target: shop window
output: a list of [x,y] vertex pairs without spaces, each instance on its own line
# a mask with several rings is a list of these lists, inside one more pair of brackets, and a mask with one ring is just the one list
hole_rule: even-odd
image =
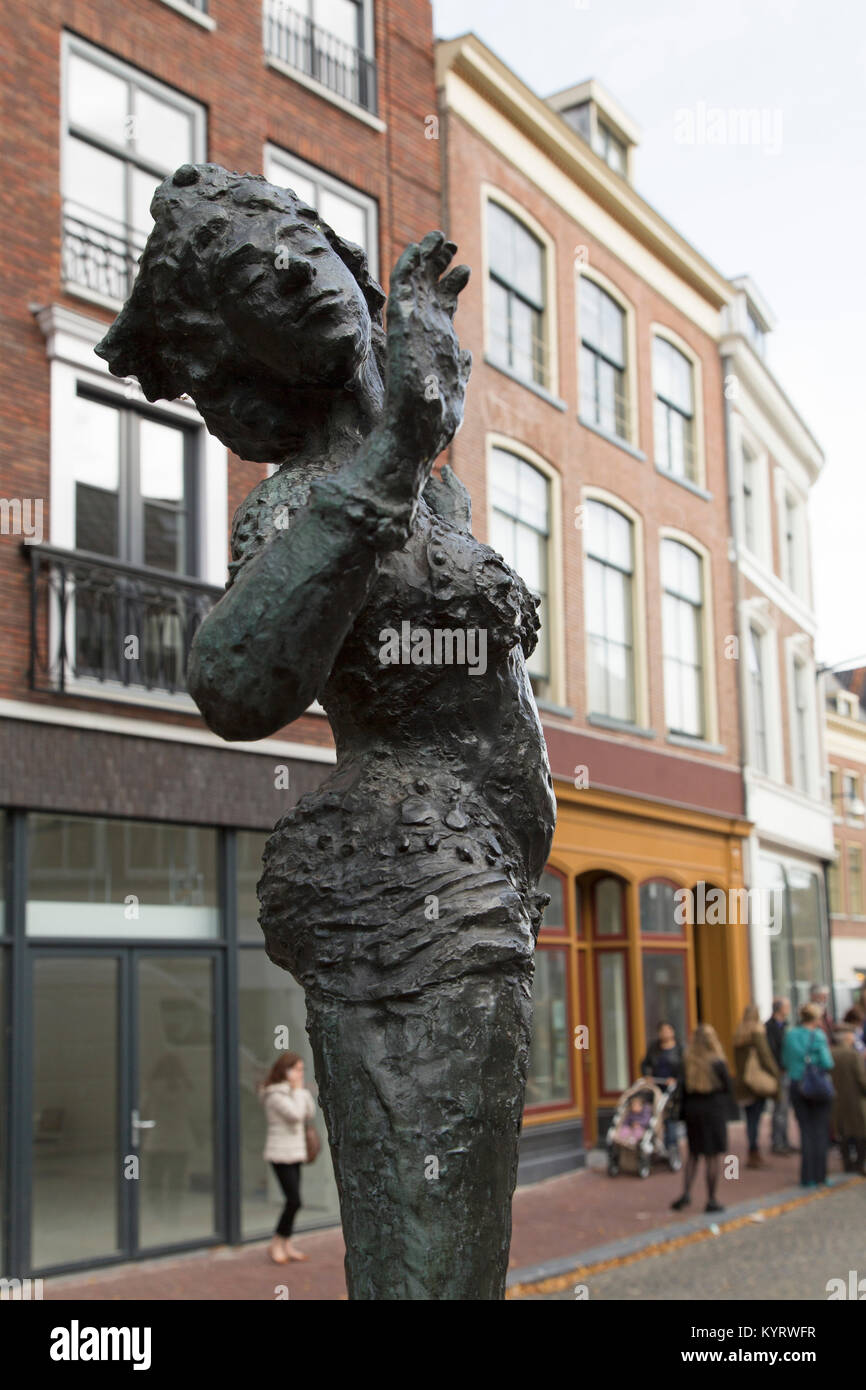
[[200,827],[151,822],[125,821],[35,814],[29,819],[29,868],[26,928],[30,936],[80,938],[214,939],[220,934],[216,831]]
[[594,930],[597,937],[616,937],[625,935],[623,883],[618,879],[607,876],[598,880],[594,886]]
[[[287,972],[272,964],[261,949],[246,947],[238,951],[238,998],[241,1176],[241,1228],[244,1238],[262,1237],[271,1233],[283,1200],[270,1166],[262,1158],[266,1127],[260,1089],[281,1048],[299,1053],[305,1064],[305,1084],[315,1096],[316,1088],[312,1056],[306,1032],[306,1010],[303,990]],[[339,1203],[323,1117],[317,1108],[316,1123],[323,1145],[317,1161],[303,1169],[303,1206],[298,1218],[297,1229],[339,1222]],[[265,838],[251,835],[244,838],[261,841]]]
[[567,949],[543,946],[536,952],[533,991],[533,1029],[525,1103],[527,1108],[569,1103],[572,1097],[569,1043],[567,991]]
[[262,875],[264,849],[269,836],[264,832],[239,831],[236,836],[237,852],[238,915],[237,922],[238,939],[242,942],[250,942],[262,946],[263,936],[258,920],[259,906],[257,894],[257,884]]
[[642,954],[642,965],[645,1019],[647,1039],[655,1039],[660,1023],[665,1022],[673,1025],[678,1041],[682,1044],[687,1036],[686,977],[685,954],[675,951],[652,952],[644,950]]
[[596,955],[597,988],[601,1026],[601,1089],[604,1094],[618,1094],[630,1084],[628,1025],[628,998],[626,982],[626,954],[621,951],[603,951]]
[[640,905],[640,923],[641,933],[647,935],[666,935],[683,936],[683,926],[676,921],[676,886],[662,880],[656,880],[642,883],[639,891]]
[[539,883],[539,891],[550,894],[550,902],[544,910],[541,926],[541,931],[546,932],[551,931],[564,932],[567,927],[565,912],[565,878],[555,870],[547,869],[542,874]]

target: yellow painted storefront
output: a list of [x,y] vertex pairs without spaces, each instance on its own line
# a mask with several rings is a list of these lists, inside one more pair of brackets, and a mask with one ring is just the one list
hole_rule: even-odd
[[524,1124],[526,1129],[582,1118],[585,1146],[596,1142],[599,1112],[610,1111],[620,1091],[640,1074],[640,1064],[661,1017],[676,1021],[682,1042],[699,1021],[713,1024],[730,1059],[732,1032],[750,996],[747,927],[743,923],[690,925],[678,890],[727,893],[743,888],[743,841],[750,827],[742,820],[601,791],[575,790],[557,785],[558,821],[544,885],[553,895],[539,937],[536,961],[536,1032]]

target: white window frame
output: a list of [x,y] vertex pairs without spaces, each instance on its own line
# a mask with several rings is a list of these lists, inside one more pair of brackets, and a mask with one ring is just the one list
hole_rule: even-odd
[[[591,500],[611,507],[631,523],[633,548],[632,599],[633,658],[635,727],[648,730],[650,722],[648,657],[646,612],[647,608],[646,583],[645,540],[643,517],[621,497],[601,487],[587,485],[581,489],[581,502],[585,511],[585,504]],[[585,612],[586,592],[585,578],[588,556],[584,537],[585,528],[581,526],[582,556],[581,578],[584,608],[583,619],[584,643],[584,670],[586,674],[584,705],[589,714],[599,713],[590,710],[588,681],[589,663],[589,635]]]
[[[61,52],[60,190],[61,194],[61,246],[63,239],[63,217],[68,195],[67,191],[69,120],[69,103],[68,90],[70,59],[75,55],[135,85],[155,98],[182,111],[192,119],[194,162],[204,162],[207,154],[207,107],[128,63],[65,30],[62,35]],[[63,282],[64,292],[79,299],[116,310],[122,308],[122,301],[100,293],[73,281]],[[166,176],[174,171],[167,165]],[[119,147],[116,154],[121,157],[122,152]]]
[[576,317],[576,360],[578,409],[580,413],[580,357],[582,342],[580,315],[580,295],[581,279],[585,278],[594,284],[614,301],[624,313],[626,355],[625,372],[625,396],[627,404],[627,431],[623,437],[604,431],[596,422],[587,420],[579,413],[579,421],[610,438],[614,443],[627,445],[634,449],[640,449],[640,419],[638,387],[636,314],[633,304],[615,284],[594,267],[579,263],[577,268],[575,309]]
[[[779,579],[789,592],[803,604],[811,605],[811,585],[807,503],[807,499],[790,480],[784,470],[777,468],[776,473],[778,538],[779,542]],[[787,540],[787,519],[789,511],[789,502],[794,503],[790,510],[794,523],[794,554],[790,553]]]
[[[483,181],[480,190],[481,201],[482,275],[485,359],[493,366],[504,371],[517,382],[542,395],[557,398],[559,390],[558,334],[557,317],[557,270],[555,242],[550,234],[522,205],[498,187]],[[544,309],[542,319],[542,332],[547,369],[545,382],[541,384],[522,377],[497,361],[491,350],[490,319],[490,276],[488,206],[492,201],[525,226],[526,230],[543,245],[544,253]]]
[[[50,505],[50,544],[71,551],[75,550],[75,478],[68,459],[79,383],[97,389],[102,396],[123,408],[145,400],[136,383],[120,381],[109,373],[107,364],[92,351],[104,333],[106,324],[56,304],[40,311],[38,320],[46,339],[46,349],[50,364],[51,420]],[[149,412],[156,411],[168,423],[180,423],[197,428],[197,494],[198,504],[196,547],[199,580],[223,588],[227,575],[228,483],[228,451],[211,433],[192,402],[185,399],[148,405]],[[66,691],[125,703],[194,710],[195,706],[188,694],[149,691],[81,677],[67,678]],[[51,633],[51,650],[57,645]]]
[[[788,711],[790,735],[789,744],[791,753],[790,784],[804,795],[812,797],[817,796],[820,777],[820,753],[818,739],[818,728],[816,694],[816,672],[809,639],[802,634],[796,634],[786,640],[786,660],[788,687]],[[802,670],[806,696],[804,721],[806,737],[806,744],[803,751],[806,770],[806,787],[799,787],[797,777],[797,748],[796,669],[799,664]]]
[[[772,541],[769,460],[768,451],[740,415],[734,414],[733,419],[735,521],[739,543],[745,551],[767,571],[771,571]],[[745,519],[744,480],[744,448],[749,450],[753,458],[753,471],[756,482],[755,495],[756,546],[752,548],[748,545]]]
[[[690,533],[672,527],[661,527],[658,536],[658,588],[660,603],[664,593],[661,571],[662,543],[666,540],[676,541],[695,552],[701,563],[702,593],[703,597],[702,654],[704,689],[705,730],[702,736],[683,735],[669,729],[667,718],[667,710],[664,706],[664,679],[662,679],[663,725],[667,737],[683,743],[692,743],[698,746],[705,744],[719,744],[719,728],[714,625],[714,597],[710,551]],[[660,657],[663,677],[664,669],[663,642]]]
[[548,606],[549,624],[548,643],[550,667],[546,693],[539,696],[542,705],[549,703],[562,708],[566,707],[565,640],[562,528],[562,479],[556,467],[530,447],[510,436],[489,431],[485,441],[486,531],[488,538],[492,533],[493,506],[491,480],[494,449],[508,452],[533,467],[547,479],[549,508],[548,561]]
[[695,479],[679,478],[663,465],[656,455],[655,418],[655,408],[656,394],[655,381],[651,380],[653,417],[651,422],[653,458],[657,469],[663,476],[688,488],[706,491],[706,459],[704,434],[703,377],[701,359],[687,341],[666,325],[654,321],[650,326],[650,367],[651,379],[653,375],[653,354],[654,340],[659,337],[676,349],[690,362],[692,370]]
[[[741,610],[741,691],[746,729],[746,752],[750,769],[754,776],[782,784],[785,780],[785,750],[781,715],[782,709],[782,697],[779,652],[779,632],[771,614],[769,602],[763,597],[744,601]],[[767,771],[762,773],[753,760],[754,738],[747,644],[751,627],[760,635],[761,647],[767,751]]]
[[291,177],[293,170],[312,182],[320,189],[326,190],[357,206],[364,214],[367,221],[368,237],[367,257],[370,274],[377,280],[379,273],[379,229],[378,206],[376,199],[346,183],[330,173],[300,158],[270,141],[265,143],[263,157],[263,170],[267,178],[270,162],[283,166],[287,175]]

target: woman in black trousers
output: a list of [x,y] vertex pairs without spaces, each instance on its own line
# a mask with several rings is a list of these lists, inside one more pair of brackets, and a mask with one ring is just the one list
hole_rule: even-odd
[[790,1095],[801,1136],[801,1185],[808,1188],[827,1184],[827,1156],[830,1140],[830,1122],[832,1103],[832,1089],[826,1098],[816,1099],[803,1093],[802,1085],[807,1066],[811,1064],[823,1073],[829,1073],[835,1066],[821,1022],[822,1013],[819,1005],[807,1002],[799,1010],[800,1025],[787,1031],[783,1044],[783,1066],[790,1076]]

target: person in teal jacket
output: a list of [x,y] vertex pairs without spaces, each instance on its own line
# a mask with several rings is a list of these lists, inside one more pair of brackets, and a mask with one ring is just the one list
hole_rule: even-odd
[[783,1041],[782,1064],[790,1079],[790,1095],[801,1135],[801,1186],[812,1187],[827,1183],[827,1156],[830,1139],[830,1122],[832,1098],[818,1101],[803,1097],[801,1086],[807,1063],[811,1063],[827,1072],[833,1069],[834,1064],[821,1022],[821,1009],[817,1004],[806,1003],[799,1010],[799,1026],[788,1030]]

